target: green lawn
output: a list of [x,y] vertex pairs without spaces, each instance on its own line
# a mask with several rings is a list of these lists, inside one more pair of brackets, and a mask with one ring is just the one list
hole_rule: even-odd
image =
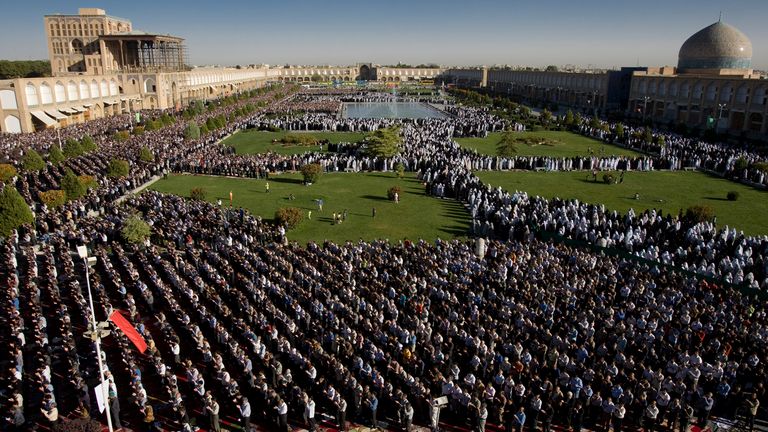
[[[590,147],[597,155],[636,156],[640,153],[617,146],[605,143],[574,133],[562,131],[542,131],[538,132],[519,132],[520,137],[540,137],[545,139],[559,141],[554,145],[539,145],[535,146],[523,145],[518,145],[518,156],[540,156],[563,157],[588,156]],[[462,147],[476,151],[481,154],[496,155],[496,147],[501,137],[501,132],[490,133],[487,138],[461,138],[455,139]]]
[[[380,239],[398,240],[406,238],[412,240],[423,239],[432,241],[437,238],[448,239],[466,235],[469,225],[469,216],[462,205],[452,200],[442,200],[427,196],[419,180],[412,176],[401,180],[391,173],[336,173],[323,175],[318,182],[310,186],[302,186],[300,174],[285,174],[269,179],[270,193],[265,192],[265,180],[228,178],[207,176],[175,175],[152,184],[151,189],[187,197],[192,187],[206,188],[208,201],[214,202],[220,198],[228,205],[229,191],[233,192],[235,207],[242,206],[266,219],[273,219],[275,211],[281,207],[297,207],[304,210],[305,220],[295,229],[288,232],[288,239],[301,242],[331,240],[336,242]],[[387,189],[399,185],[402,190],[400,203],[396,204],[386,198]],[[348,219],[340,225],[332,225],[332,213],[348,210]],[[315,199],[324,199],[323,213],[318,211]],[[305,219],[310,209],[313,215],[311,220]],[[375,206],[377,213],[376,218],[372,217],[372,210]],[[287,199],[290,193],[295,195],[295,200]]]
[[285,131],[277,132],[259,131],[255,129],[238,132],[223,141],[222,144],[231,146],[235,148],[237,154],[254,154],[265,153],[270,151],[275,153],[291,155],[296,154],[301,154],[310,151],[327,150],[326,146],[308,146],[286,145],[279,143],[273,143],[273,140],[284,137],[287,133],[304,134],[308,134],[313,136],[320,140],[327,140],[332,143],[347,142],[357,142],[363,138],[364,134],[360,132],[319,132],[315,131],[303,132],[291,132]]
[[[638,212],[651,208],[662,209],[665,215],[669,212],[675,215],[682,209],[699,204],[711,206],[714,210],[720,227],[727,225],[741,230],[750,235],[768,234],[768,193],[737,183],[698,172],[627,172],[623,184],[608,185],[601,182],[595,183],[587,179],[588,172],[488,172],[476,172],[483,182],[500,187],[508,191],[523,190],[530,194],[547,197],[574,198],[591,203],[603,203],[608,208],[625,212],[632,207]],[[730,191],[736,191],[741,195],[737,201],[727,201],[726,194]],[[640,199],[634,200],[635,193],[639,193]]]

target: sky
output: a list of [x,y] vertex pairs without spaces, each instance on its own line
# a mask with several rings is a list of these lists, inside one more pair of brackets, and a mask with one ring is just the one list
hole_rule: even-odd
[[500,64],[539,66],[571,64],[607,68],[641,65],[648,66],[676,65],[679,48],[688,36],[717,20],[722,10],[724,21],[742,30],[753,42],[753,68],[768,70],[768,0],[648,0],[644,1],[566,0],[529,1],[511,0],[409,0],[314,0],[269,1],[261,0],[160,0],[100,1],[41,0],[23,1],[7,0],[0,15],[0,59],[47,59],[43,14],[76,14],[79,7],[100,7],[110,15],[131,19],[134,29],[175,35],[186,39],[190,63],[194,65],[301,64],[349,65],[365,62],[380,64],[410,63],[436,63],[447,66],[491,65]]

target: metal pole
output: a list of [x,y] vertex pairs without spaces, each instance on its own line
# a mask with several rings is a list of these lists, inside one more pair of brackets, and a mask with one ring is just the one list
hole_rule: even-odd
[[110,404],[108,394],[108,386],[105,381],[103,365],[102,361],[100,344],[101,338],[100,331],[97,325],[89,279],[88,257],[87,256],[83,258],[85,266],[87,288],[91,313],[91,319],[92,329],[95,339],[100,378],[102,386],[102,396],[104,401],[107,421],[109,431],[113,432],[113,428],[111,418]]
[[62,143],[61,144],[60,130],[61,129],[57,128],[57,134],[59,149],[62,150],[63,150]]

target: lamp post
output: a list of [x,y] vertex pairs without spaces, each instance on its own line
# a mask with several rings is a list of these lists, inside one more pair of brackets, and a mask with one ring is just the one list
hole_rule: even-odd
[[727,106],[727,104],[725,103],[719,103],[718,106],[719,111],[718,116],[718,120],[717,129],[719,129],[721,128],[720,124],[721,125],[723,111]]
[[100,344],[101,338],[109,335],[110,331],[107,328],[109,324],[105,322],[97,323],[95,316],[95,312],[89,278],[89,266],[96,263],[96,257],[88,257],[88,251],[86,245],[77,246],[77,252],[79,256],[83,260],[85,267],[87,289],[91,314],[91,330],[84,335],[91,338],[95,342],[97,355],[102,394],[103,402],[104,400],[108,428],[109,432],[113,432],[110,406],[108,390],[108,386],[105,380]]

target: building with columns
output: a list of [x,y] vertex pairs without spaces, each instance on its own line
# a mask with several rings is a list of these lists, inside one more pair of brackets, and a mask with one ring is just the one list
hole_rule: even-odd
[[64,126],[98,118],[144,109],[180,108],[195,100],[213,99],[263,86],[269,81],[277,81],[281,71],[267,67],[249,68],[189,68],[183,38],[134,30],[129,20],[110,16],[102,9],[82,8],[77,15],[46,15],[44,20],[53,77],[0,80],[0,132],[17,133]]

